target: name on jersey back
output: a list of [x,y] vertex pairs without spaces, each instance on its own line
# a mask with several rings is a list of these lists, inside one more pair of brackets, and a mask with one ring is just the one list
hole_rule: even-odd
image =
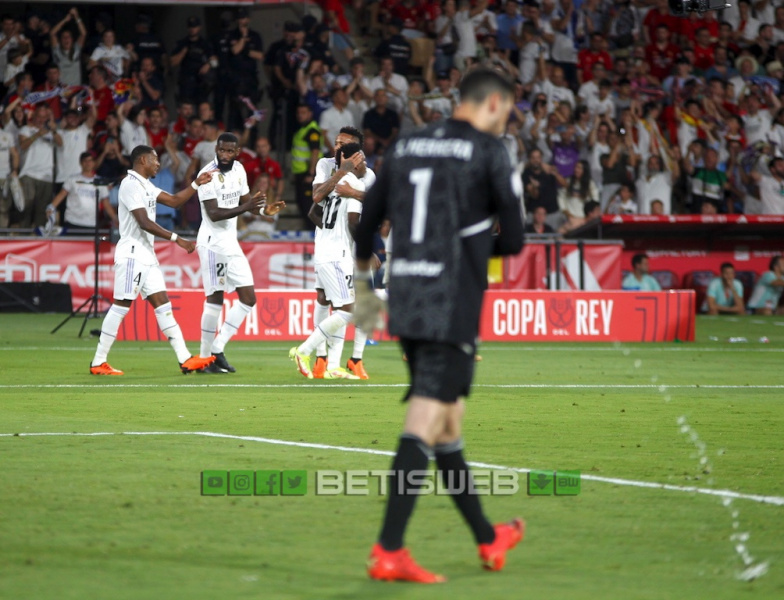
[[473,142],[461,139],[441,139],[419,138],[411,138],[395,144],[395,157],[403,157],[407,156],[422,157],[447,158],[456,158],[464,161],[468,161],[472,160],[474,146]]

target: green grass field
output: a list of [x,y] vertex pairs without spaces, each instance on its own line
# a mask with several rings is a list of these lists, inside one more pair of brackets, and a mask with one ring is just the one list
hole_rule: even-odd
[[[50,336],[61,315],[0,315],[0,434],[0,462],[0,598],[119,599],[271,598],[275,599],[426,598],[712,599],[784,597],[784,376],[784,318],[699,319],[695,344],[605,345],[484,345],[465,424],[467,456],[473,461],[524,469],[578,469],[586,476],[576,497],[533,497],[526,494],[524,473],[518,494],[484,498],[485,511],[496,522],[520,515],[527,520],[528,534],[500,574],[481,571],[470,533],[446,496],[421,497],[406,539],[419,563],[450,578],[442,587],[376,583],[365,578],[365,560],[380,525],[384,501],[381,496],[207,497],[200,495],[200,471],[207,469],[307,469],[311,492],[316,469],[385,469],[390,457],[346,448],[394,451],[405,409],[400,402],[407,376],[396,345],[384,344],[365,351],[371,382],[305,382],[287,358],[288,344],[232,343],[226,352],[239,373],[225,376],[181,375],[168,344],[116,343],[109,362],[127,373],[123,378],[94,378],[86,373],[97,339],[77,338],[78,320]],[[754,565],[768,561],[769,573],[751,582],[736,579],[744,566],[731,534],[749,534],[744,546]],[[683,416],[704,445],[708,466],[701,465],[696,445],[678,427]],[[723,496],[685,490],[689,486],[743,494],[724,506]],[[639,487],[639,481],[671,485],[674,489]],[[730,336],[745,336],[748,344],[727,343]],[[59,436],[24,436],[33,433],[63,433]]]

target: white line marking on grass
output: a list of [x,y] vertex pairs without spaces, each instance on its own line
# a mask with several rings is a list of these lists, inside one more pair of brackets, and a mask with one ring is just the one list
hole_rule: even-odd
[[[395,456],[394,452],[374,449],[339,446],[317,443],[299,442],[254,436],[246,436],[209,432],[95,432],[89,433],[67,432],[45,433],[23,433],[0,433],[0,437],[76,436],[106,436],[121,435],[138,436],[169,435],[182,436],[189,435],[225,439],[229,439],[295,447],[383,456]],[[695,493],[726,498],[749,500],[760,503],[784,506],[784,497],[742,493],[726,490],[703,488],[623,479],[585,474],[580,474],[583,480],[623,486],[681,492]],[[521,473],[527,473],[532,469],[472,461],[468,463],[472,467],[500,470],[509,470]]]
[[[481,346],[481,348],[490,352],[501,351],[528,352],[565,352],[580,351],[601,352],[618,352],[617,347],[597,346],[589,343],[577,345],[567,343],[557,346],[540,346],[536,343],[504,343],[504,345]],[[784,348],[759,348],[752,346],[743,348],[733,347],[691,347],[687,346],[671,347],[632,346],[630,351],[655,352],[703,352],[736,353],[784,353]],[[66,347],[36,346],[12,346],[0,347],[0,351],[69,351],[94,352],[94,342],[92,346]],[[115,346],[122,352],[129,351],[138,351],[149,352],[153,351],[170,352],[170,346],[163,342],[138,342],[146,345],[138,347],[130,346],[135,342],[127,342],[128,346],[120,344]],[[242,347],[243,353],[270,353],[287,351],[291,346],[275,346],[254,345]],[[375,346],[373,351],[391,351],[400,352],[398,345],[384,342],[384,345]],[[784,326],[784,322],[774,324]]]
[[[101,384],[0,384],[0,389],[98,389],[153,388],[240,388],[263,389],[314,388],[320,389],[335,388],[351,388],[355,389],[372,388],[405,388],[410,386],[406,383],[382,384],[362,383],[342,384],[326,383],[320,384],[309,383],[297,384],[249,384],[238,383],[170,384],[150,383],[128,384],[113,383]],[[784,384],[761,385],[705,384],[676,384],[670,385],[648,384],[550,384],[473,384],[471,388],[512,389],[651,389],[660,391],[671,389],[703,389],[714,390],[755,389],[770,390],[784,389]]]

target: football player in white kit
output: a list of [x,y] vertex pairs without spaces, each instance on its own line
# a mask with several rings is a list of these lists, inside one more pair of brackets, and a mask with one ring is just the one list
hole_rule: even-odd
[[[282,201],[267,205],[265,196],[259,192],[251,197],[244,167],[236,160],[240,149],[238,137],[231,133],[224,133],[217,138],[215,159],[201,170],[199,174],[211,173],[211,181],[199,187],[199,198],[203,218],[197,237],[197,247],[200,259],[202,281],[206,297],[201,323],[201,343],[200,354],[201,358],[214,357],[215,361],[203,369],[202,373],[233,373],[237,370],[225,359],[224,348],[256,303],[253,276],[249,263],[239,244],[237,236],[237,216],[246,212],[271,216],[277,214],[286,204]],[[225,293],[235,289],[240,300],[229,310],[217,336],[216,331]]]
[[[362,208],[361,202],[357,199],[332,193],[325,201],[321,228],[317,231],[316,248],[314,259],[316,266],[316,287],[323,290],[327,301],[332,305],[334,312],[315,326],[313,332],[303,344],[290,350],[289,357],[297,363],[298,370],[307,378],[314,378],[310,367],[310,356],[319,346],[330,340],[329,361],[324,375],[324,379],[359,379],[359,376],[339,366],[342,344],[336,344],[344,335],[346,326],[351,323],[354,298],[353,273],[354,266],[353,247],[353,229],[358,223]],[[365,187],[361,179],[367,169],[363,160],[357,168],[349,158],[362,153],[359,144],[349,143],[341,146],[336,155],[336,163],[341,173],[348,164],[348,170],[338,182],[349,185],[353,190],[364,191]]]
[[[175,208],[182,206],[194,193],[188,187],[173,196],[155,186],[148,180],[159,172],[160,164],[156,150],[146,145],[135,146],[131,154],[132,169],[120,185],[118,211],[120,238],[115,250],[114,300],[103,321],[98,346],[90,367],[90,373],[96,375],[123,375],[122,371],[109,366],[107,358],[120,326],[132,303],[140,293],[153,306],[159,327],[172,345],[183,373],[198,371],[214,361],[214,357],[203,358],[191,356],[185,344],[182,332],[173,315],[173,310],[167,295],[164,281],[154,249],[153,242],[155,237],[171,240],[190,254],[197,244],[165,229],[155,222],[157,202]],[[211,180],[211,175],[203,174],[191,185],[195,189]]]
[[[343,178],[352,164],[358,169],[364,161],[364,154],[356,153],[343,163],[339,169],[334,158],[323,158],[318,161],[313,184],[313,195],[314,205],[309,216],[317,226],[315,255],[319,252],[318,248],[319,232],[322,226],[323,210],[321,204],[330,194],[335,193],[362,201],[366,190],[372,186],[376,178],[375,173],[365,165],[365,174],[360,178],[364,185],[364,190],[357,190],[344,183],[339,185],[339,181]],[[360,330],[355,330],[353,354],[347,363],[348,370],[362,379],[369,379],[362,360],[367,335]],[[357,143],[362,147],[364,140],[363,134],[355,127],[347,126],[340,129],[334,144],[336,152],[344,145],[350,143]],[[314,328],[330,315],[330,306],[323,289],[316,283],[317,301],[314,311]],[[323,378],[328,366],[334,368],[339,365],[329,365],[327,357],[327,343],[323,343],[316,349],[316,362],[312,370],[314,378]],[[330,341],[330,348],[334,347],[338,362],[342,353],[343,335],[339,335]]]

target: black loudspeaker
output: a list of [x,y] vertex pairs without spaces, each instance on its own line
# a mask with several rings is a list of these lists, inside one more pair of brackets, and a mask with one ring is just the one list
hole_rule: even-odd
[[12,282],[10,283],[0,283],[0,312],[47,312],[68,313],[73,311],[71,289],[68,284],[43,282]]

